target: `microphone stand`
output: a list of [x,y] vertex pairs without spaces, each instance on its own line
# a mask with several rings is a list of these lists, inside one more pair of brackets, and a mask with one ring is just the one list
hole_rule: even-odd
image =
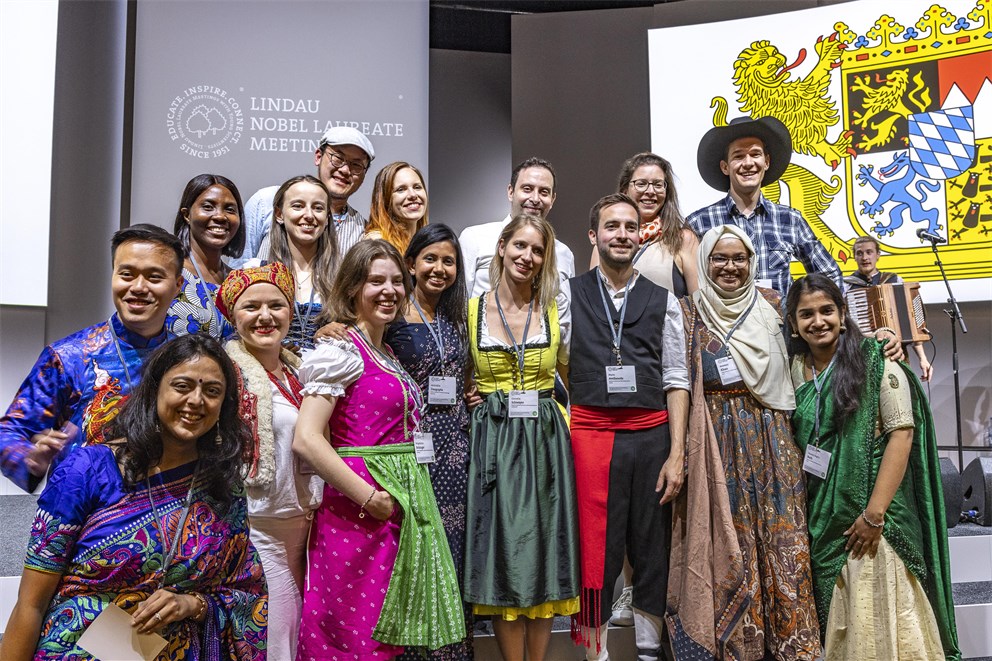
[[967,328],[956,299],[953,294],[937,248],[938,241],[931,239],[931,246],[935,256],[935,264],[939,269],[949,297],[947,301],[950,305],[951,309],[945,309],[944,313],[950,318],[952,327],[952,360],[955,403],[956,425],[956,441],[958,456],[958,464],[959,474],[964,472],[963,457],[961,403],[961,397],[959,379],[959,360],[956,328],[959,323],[963,333],[968,333]]

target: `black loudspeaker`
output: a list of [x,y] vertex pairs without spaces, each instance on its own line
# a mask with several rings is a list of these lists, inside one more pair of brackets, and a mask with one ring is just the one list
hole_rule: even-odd
[[967,467],[962,475],[963,502],[962,511],[974,510],[978,512],[978,523],[983,526],[988,527],[992,526],[992,457],[976,457]]
[[939,458],[939,464],[943,489],[946,523],[948,529],[955,527],[959,521],[962,510],[962,477],[955,465],[949,458]]

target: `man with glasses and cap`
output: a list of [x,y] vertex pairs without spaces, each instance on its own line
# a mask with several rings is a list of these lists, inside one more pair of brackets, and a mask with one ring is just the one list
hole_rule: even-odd
[[796,209],[770,202],[761,193],[761,187],[772,183],[782,176],[790,162],[792,151],[791,136],[783,123],[772,117],[754,119],[743,117],[732,120],[728,125],[711,128],[703,137],[697,150],[697,167],[704,181],[716,190],[729,192],[725,198],[688,216],[687,224],[700,235],[717,226],[731,223],[744,230],[754,244],[759,259],[755,282],[759,286],[775,289],[784,298],[791,283],[789,263],[794,258],[801,262],[808,273],[817,272],[825,274],[841,285],[842,278],[839,266],[816,237],[806,221]]
[[[372,143],[363,133],[352,127],[338,126],[325,131],[314,155],[314,163],[317,168],[317,177],[327,186],[331,199],[331,215],[336,232],[339,255],[343,256],[363,235],[367,221],[364,216],[348,204],[349,199],[361,186],[375,154]],[[257,191],[245,205],[246,246],[241,257],[230,262],[232,267],[240,267],[252,258],[268,259],[267,238],[273,215],[273,200],[279,186],[270,186]]]

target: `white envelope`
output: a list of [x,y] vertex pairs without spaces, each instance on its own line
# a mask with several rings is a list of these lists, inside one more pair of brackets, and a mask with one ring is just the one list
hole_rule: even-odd
[[76,644],[100,661],[153,661],[167,645],[166,639],[156,633],[140,634],[131,625],[132,616],[115,604],[110,603],[82,634]]

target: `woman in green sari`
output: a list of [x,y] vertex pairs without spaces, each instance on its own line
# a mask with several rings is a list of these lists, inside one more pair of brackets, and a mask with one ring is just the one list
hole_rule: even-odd
[[839,288],[828,278],[815,273],[795,283],[787,296],[787,318],[791,333],[792,375],[796,386],[795,439],[805,453],[814,591],[827,659],[874,659],[890,661],[960,659],[952,600],[942,492],[932,415],[918,379],[906,365],[885,360],[878,341],[863,337],[847,311]]

